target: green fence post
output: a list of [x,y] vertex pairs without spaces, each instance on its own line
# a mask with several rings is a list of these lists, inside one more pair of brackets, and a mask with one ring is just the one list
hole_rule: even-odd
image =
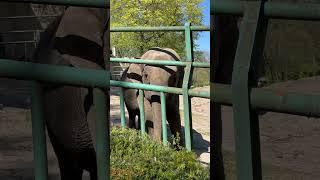
[[239,180],[257,180],[262,179],[261,170],[260,138],[259,131],[259,122],[257,114],[252,108],[250,104],[250,89],[252,84],[250,81],[254,80],[252,69],[255,69],[261,59],[263,51],[264,40],[266,36],[266,20],[263,15],[264,0],[255,0],[257,1],[244,2],[244,6],[245,10],[240,29],[238,45],[233,68],[232,81],[232,90],[233,112],[235,136],[237,173]]
[[99,88],[94,88],[94,104],[96,108],[96,152],[97,160],[98,180],[103,180],[110,179],[110,144],[109,125],[110,127],[109,120],[109,113],[106,112],[108,108],[107,105],[110,107],[109,103],[106,96],[110,96],[108,94],[106,95],[104,91]]
[[163,144],[166,145],[167,145],[167,131],[166,116],[166,103],[165,94],[164,92],[160,92],[161,103],[161,107],[162,121],[162,126]]
[[144,94],[143,90],[139,89],[139,102],[140,116],[141,132],[144,133],[146,132],[145,123],[145,118],[144,103]]
[[184,114],[184,118],[185,138],[185,142],[187,150],[191,151],[192,147],[192,122],[191,103],[191,99],[188,94],[188,91],[190,86],[190,82],[192,75],[192,63],[193,59],[192,40],[192,33],[190,27],[190,23],[186,23],[185,26],[185,34],[186,54],[186,62],[188,62],[185,68],[183,82],[182,88],[183,90],[183,96]]
[[121,127],[125,127],[126,125],[125,113],[124,102],[124,94],[123,90],[124,92],[123,88],[120,88],[120,107],[121,123]]
[[32,83],[32,94],[31,98],[32,104],[31,110],[32,118],[32,127],[33,147],[34,161],[34,165],[35,171],[34,169],[35,180],[47,180],[48,176],[47,157],[46,141],[45,124],[43,110],[43,94],[41,85],[38,82],[34,81]]

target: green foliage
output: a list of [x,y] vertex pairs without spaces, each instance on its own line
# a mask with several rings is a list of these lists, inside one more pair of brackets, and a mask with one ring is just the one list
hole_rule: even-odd
[[281,81],[294,80],[307,77],[320,75],[320,38],[319,33],[320,27],[320,23],[318,22],[291,21],[279,20],[271,20],[270,22],[266,45],[265,52],[266,72],[266,76],[269,83],[272,83]]
[[195,87],[197,87],[206,86],[210,84],[210,69],[206,68],[195,68],[193,72],[192,82],[192,86]]
[[[194,68],[193,73],[192,82],[192,86],[194,87],[198,87],[205,86],[210,84],[210,69],[208,68]],[[209,62],[208,57],[205,56],[205,52],[201,51],[194,51],[194,61],[197,62]]]
[[113,127],[111,131],[111,173],[112,179],[209,179],[209,173],[208,169],[201,166],[193,152],[188,152],[185,150],[176,151],[168,146],[165,146],[152,140],[148,135],[141,135],[140,132],[130,129]]
[[[111,27],[146,26],[183,26],[187,21],[192,23],[192,25],[201,25],[202,19],[203,19],[202,8],[199,4],[204,0],[191,0],[193,1],[185,0],[156,0],[158,1],[150,0],[141,0],[137,1],[129,0],[111,0]],[[184,39],[184,33],[180,32],[140,32],[134,33],[111,33],[111,46],[115,46],[119,56],[140,56],[151,47],[165,47],[174,49],[183,59],[184,55],[185,46]],[[198,39],[198,33],[194,33],[194,39]]]

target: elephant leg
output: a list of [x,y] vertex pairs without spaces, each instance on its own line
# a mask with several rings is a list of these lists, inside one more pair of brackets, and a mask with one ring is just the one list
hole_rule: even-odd
[[72,160],[62,159],[63,158],[59,159],[59,163],[60,169],[61,180],[71,180],[69,179],[76,180],[82,180],[83,169],[82,169],[78,167],[73,167],[74,162]]
[[177,138],[179,135],[179,144],[183,146],[184,138],[181,133],[181,122],[180,113],[178,108],[173,108],[169,106],[168,107],[170,108],[167,108],[167,120],[169,124],[170,129],[175,138]]
[[60,170],[61,180],[82,180],[82,178],[83,170],[87,170],[89,172],[90,176],[90,180],[97,180],[97,171],[96,158],[95,151],[94,149],[86,150],[83,152],[76,152],[64,150],[60,148],[60,149],[55,148],[55,151],[58,159]]
[[136,114],[134,110],[133,111],[129,111],[129,119],[127,123],[126,123],[128,128],[135,128],[135,120]]
[[81,159],[81,165],[84,169],[88,171],[90,175],[90,180],[97,180],[97,171],[96,156],[95,151],[93,148],[89,150],[87,150],[81,153],[79,159]]
[[155,114],[158,114],[159,117],[159,112],[153,112],[154,114],[153,121],[152,119],[153,124],[152,135],[155,140],[159,142],[163,141],[162,140],[162,128],[161,115],[160,113],[160,118],[155,118],[157,115]]
[[136,122],[134,122],[135,124],[135,129],[140,130],[141,126],[140,128],[140,115],[136,114],[134,121]]
[[63,146],[56,141],[55,137],[50,130],[49,128],[48,130],[48,134],[52,144],[53,148],[58,160],[59,165],[60,173],[61,180],[66,180],[70,179],[77,180],[82,180],[83,169],[78,166],[77,167],[77,162],[74,160],[76,159],[75,156],[76,153],[72,153],[67,150],[63,148]]
[[45,111],[47,128],[50,139],[59,162],[60,172],[62,180],[67,179],[81,180],[82,178],[83,170],[87,170],[92,174],[96,174],[96,159],[93,140],[87,118],[87,113],[90,109],[90,98],[89,100],[90,93],[84,88],[66,86],[64,87],[57,88],[51,91],[47,91],[45,97]]

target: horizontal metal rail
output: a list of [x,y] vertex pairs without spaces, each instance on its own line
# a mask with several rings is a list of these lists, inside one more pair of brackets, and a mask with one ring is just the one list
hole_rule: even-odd
[[142,64],[155,65],[172,66],[184,66],[184,67],[191,63],[193,67],[206,68],[210,68],[210,63],[200,62],[193,62],[177,61],[159,60],[152,60],[138,59],[120,58],[110,58],[110,62],[115,63],[129,63]]
[[16,30],[12,31],[2,31],[4,32],[0,31],[0,34],[4,34],[19,33],[31,33],[44,32],[44,30]]
[[71,85],[79,86],[109,88],[109,73],[105,70],[96,70],[92,69],[76,68],[64,66],[51,65],[43,64],[38,64],[27,62],[20,62],[12,60],[0,59],[0,77],[5,77],[18,79],[25,80],[31,80],[42,81],[52,83]]
[[[114,27],[110,28],[110,32],[148,32],[165,31],[176,31],[174,32],[181,31],[185,31],[185,26],[164,26],[162,27]],[[190,26],[190,30],[193,31],[210,31],[210,27],[202,26]]]
[[[316,117],[320,117],[320,94],[310,94],[286,91],[280,91],[276,89],[253,88],[250,95],[252,109],[266,110],[275,112],[299,115]],[[214,102],[226,105],[232,105],[232,90],[230,85],[220,84],[216,83],[212,83],[210,91]]]
[[110,6],[109,0],[3,0],[1,1],[14,2],[25,3],[44,4],[60,5],[69,6],[75,6],[90,7],[105,8],[109,8]]
[[18,41],[4,42],[0,42],[0,45],[15,44],[20,44],[33,43],[37,43],[37,41],[33,40],[29,41]]
[[60,16],[62,15],[41,15],[37,16],[14,16],[0,17],[0,20],[5,19],[5,20],[18,19],[25,19],[40,18],[55,18]]
[[[310,3],[297,3],[273,2],[266,2],[264,5],[264,16],[271,18],[278,19],[304,20],[320,20],[320,4]],[[244,12],[244,2],[239,1],[235,1],[225,0],[224,1],[218,0],[214,0],[211,4],[211,14],[216,15],[222,14],[235,15],[242,16]]]
[[[124,88],[133,89],[139,89],[143,90],[160,92],[176,94],[182,95],[183,93],[183,92],[182,88],[171,87],[155,85],[135,83],[126,82],[120,81],[110,80],[110,86],[120,87]],[[188,92],[189,96],[194,97],[206,98],[209,99],[210,97],[209,91],[202,91],[191,89]]]

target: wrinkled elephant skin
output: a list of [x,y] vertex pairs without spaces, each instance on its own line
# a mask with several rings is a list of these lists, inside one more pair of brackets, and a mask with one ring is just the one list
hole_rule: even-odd
[[[124,72],[122,76],[122,81],[157,85],[173,87],[181,87],[183,75],[183,70],[181,67],[171,66],[159,66],[143,65],[131,64]],[[151,136],[158,141],[161,141],[162,137],[162,119],[160,99],[160,92],[144,91],[144,97],[146,128]],[[181,133],[181,121],[179,111],[179,96],[174,94],[165,94],[166,102],[166,117],[170,127],[171,132],[176,136]],[[129,120],[128,125],[131,129],[136,119],[140,119],[139,115],[138,96],[138,90],[134,89],[124,89],[124,96],[127,109],[129,113]],[[167,48],[152,48],[145,53],[140,59],[155,60],[161,60],[180,61],[180,58],[174,50]],[[184,142],[180,134],[181,139],[180,143]]]
[[[87,116],[93,104],[92,88],[84,88],[72,86],[46,84],[44,87],[44,102],[45,116],[48,133],[59,163],[60,172],[62,180],[82,180],[83,170],[87,170],[90,174],[91,180],[97,179],[97,173],[95,149],[95,142],[92,122],[88,122]],[[83,68],[104,69],[103,45],[108,43],[104,37],[105,31],[104,32],[103,22],[106,17],[106,10],[101,9],[77,7],[68,7],[62,17],[52,23],[42,35],[39,45],[35,54],[35,58],[38,63],[67,66],[78,68]]]

